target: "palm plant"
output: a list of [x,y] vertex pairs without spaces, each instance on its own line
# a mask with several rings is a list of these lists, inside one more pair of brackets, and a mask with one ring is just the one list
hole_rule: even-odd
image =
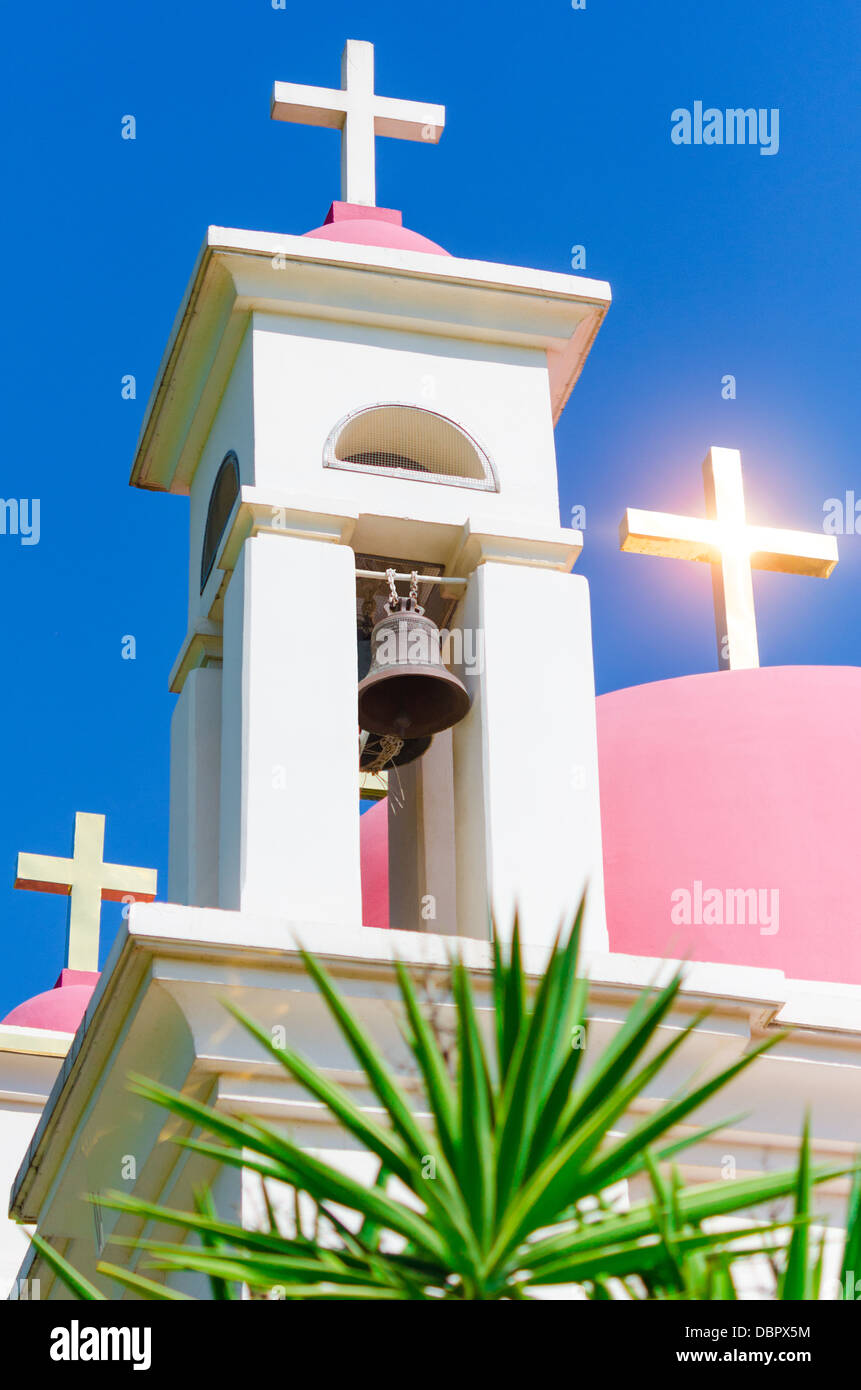
[[[655,1218],[666,1258],[662,1264],[624,1281],[625,1296],[635,1299],[704,1301],[736,1300],[751,1288],[751,1264],[754,1254],[767,1255],[772,1277],[771,1295],[779,1301],[816,1300],[821,1298],[826,1246],[825,1230],[814,1237],[811,1192],[813,1177],[810,1154],[809,1123],[805,1124],[794,1188],[793,1217],[783,1224],[792,1231],[788,1243],[774,1242],[772,1233],[777,1227],[761,1228],[755,1251],[685,1248],[679,1237],[700,1228],[687,1217],[678,1199],[682,1189],[677,1171],[673,1170],[668,1181],[662,1177],[654,1163],[650,1162]],[[856,1277],[861,1265],[861,1174],[856,1170],[848,1205],[839,1278],[841,1294],[852,1285],[850,1297],[855,1298]]]
[[[145,1078],[131,1078],[132,1089],[186,1124],[177,1142],[215,1161],[259,1174],[267,1217],[256,1230],[220,1219],[208,1192],[200,1192],[193,1212],[176,1210],[119,1193],[101,1194],[99,1204],[177,1231],[177,1242],[133,1238],[153,1275],[195,1270],[208,1277],[213,1299],[278,1296],[290,1299],[524,1299],[557,1285],[577,1285],[586,1297],[707,1298],[734,1296],[732,1261],[769,1246],[778,1224],[747,1218],[732,1229],[715,1229],[715,1222],[796,1193],[785,1288],[813,1292],[807,1251],[810,1186],[847,1171],[811,1167],[806,1134],[798,1171],[691,1187],[661,1173],[675,1156],[724,1127],[715,1124],[674,1139],[673,1131],[774,1044],[768,1039],[716,1075],[686,1087],[632,1120],[632,1111],[703,1018],[700,1014],[663,1044],[658,1032],[680,993],[681,974],[640,997],[607,1047],[593,1058],[588,1045],[587,982],[576,973],[582,904],[569,934],[560,936],[533,993],[528,986],[517,925],[508,949],[493,936],[493,1036],[483,1037],[467,969],[456,957],[451,963],[451,990],[456,1022],[455,1065],[451,1068],[405,966],[396,964],[405,1036],[423,1092],[420,1114],[315,957],[305,951],[304,962],[384,1115],[383,1123],[288,1045],[276,1046],[266,1030],[232,1007],[232,1012],[275,1060],[377,1161],[378,1179],[370,1186],[254,1118],[236,1118]],[[105,1261],[98,1272],[146,1298],[186,1298],[161,1281]],[[77,1298],[105,1298],[42,1238],[33,1242]],[[641,1177],[651,1185],[652,1197],[621,1211],[612,1190]],[[291,1217],[285,1220],[285,1191],[292,1201]]]

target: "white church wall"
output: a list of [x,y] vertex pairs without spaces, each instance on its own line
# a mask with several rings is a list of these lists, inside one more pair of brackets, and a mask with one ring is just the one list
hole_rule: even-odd
[[[353,499],[363,512],[398,510],[406,517],[461,525],[471,513],[528,528],[534,525],[559,526],[558,487],[546,355],[542,350],[333,322],[327,323],[255,313],[254,318],[254,485],[315,496]],[[491,457],[501,486],[498,494],[435,482],[417,481],[323,467],[323,449],[330,431],[348,412],[380,402],[401,402],[436,411],[465,428]]]
[[[9,1297],[29,1249],[28,1227],[23,1227],[7,1216],[8,1197],[15,1177],[31,1141],[45,1103],[58,1074],[70,1037],[50,1030],[0,1025],[0,1192],[4,1197],[0,1223],[0,1299]],[[30,1296],[30,1291],[20,1290],[21,1296]]]
[[[16,1105],[3,1102],[0,1106],[0,1125],[2,1129],[2,1143],[0,1147],[0,1190],[7,1195],[19,1165],[25,1154],[39,1118],[40,1108],[25,1104]],[[14,1287],[19,1269],[27,1254],[29,1243],[28,1231],[33,1227],[23,1227],[8,1219],[4,1212],[0,1234],[0,1298],[6,1298]]]
[[218,864],[221,741],[221,696],[222,674],[220,666],[197,668],[189,673],[174,710],[171,725],[171,769],[170,792],[168,901],[204,907],[218,905]]

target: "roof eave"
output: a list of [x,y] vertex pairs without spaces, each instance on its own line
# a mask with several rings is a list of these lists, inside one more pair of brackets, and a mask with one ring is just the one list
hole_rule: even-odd
[[[578,378],[612,298],[608,283],[587,278],[425,253],[210,227],[176,318],[144,417],[130,480],[132,486],[187,494],[196,462],[252,311],[313,314],[321,318],[348,317],[357,322],[406,324],[429,332],[542,347],[547,353],[554,421],[558,418]],[[471,311],[460,313],[468,299]]]

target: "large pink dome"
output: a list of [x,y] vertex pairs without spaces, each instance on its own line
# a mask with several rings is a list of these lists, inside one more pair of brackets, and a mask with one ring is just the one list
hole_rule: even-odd
[[606,899],[611,949],[618,952],[774,968],[803,979],[861,984],[861,949],[857,889],[857,838],[861,815],[861,668],[775,667],[685,677],[614,692],[598,699],[598,730]]
[[[597,698],[597,717],[606,900],[610,950],[617,953],[771,968],[800,979],[861,984],[861,924],[858,906],[858,829],[861,823],[861,668],[780,667],[690,676],[620,690]],[[361,818],[363,891],[368,926],[388,924],[385,802]]]

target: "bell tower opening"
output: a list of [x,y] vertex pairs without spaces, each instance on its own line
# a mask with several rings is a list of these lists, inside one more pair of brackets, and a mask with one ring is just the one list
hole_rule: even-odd
[[324,467],[403,476],[491,491],[499,491],[491,458],[464,428],[439,413],[412,404],[384,403],[358,409],[339,421],[328,437],[324,450]]
[[[457,933],[454,780],[452,729],[421,737],[394,738],[363,730],[360,710],[359,746],[360,766],[360,797],[366,801],[386,801],[389,925],[405,930],[433,930],[447,935]],[[450,660],[449,629],[459,601],[444,584],[431,581],[443,578],[443,566],[421,558],[356,553],[358,679],[360,690],[372,669],[374,654],[372,632],[387,619],[391,589],[386,572],[419,577],[411,586],[420,607],[441,635],[439,653],[441,664]],[[401,581],[397,589],[404,594],[408,586]]]
[[[398,573],[417,572],[419,576],[418,601],[439,629],[447,630],[458,599],[443,597],[441,586],[428,582],[428,577],[440,577],[444,571],[441,565],[417,557],[385,556],[357,552],[355,558],[357,571],[356,590],[357,672],[359,684],[368,674],[372,661],[371,636],[374,628],[384,617],[388,590],[384,574],[390,569]],[[360,793],[363,800],[378,800],[387,796],[390,771],[413,762],[424,754],[431,745],[431,737],[405,739],[401,748],[393,752],[382,736],[360,728]],[[363,575],[361,571],[378,573],[379,580]]]

